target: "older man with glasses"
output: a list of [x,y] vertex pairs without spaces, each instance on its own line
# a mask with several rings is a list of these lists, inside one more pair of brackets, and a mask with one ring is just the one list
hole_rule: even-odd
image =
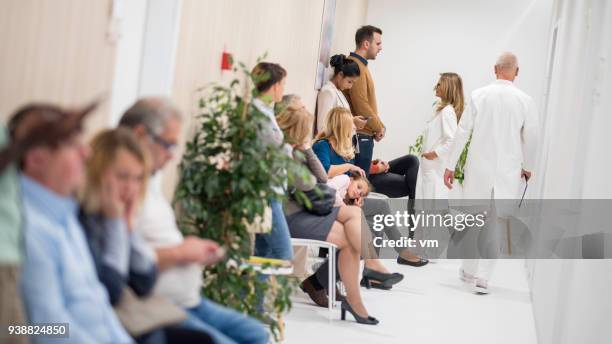
[[[184,237],[177,226],[175,216],[171,205],[155,182],[150,181],[146,196],[140,211],[133,226],[155,250],[160,274],[156,287],[156,291],[167,297],[186,310],[190,316],[185,325],[191,329],[202,330],[210,334],[217,343],[266,343],[268,335],[262,324],[247,316],[208,300],[201,295],[202,277],[202,266],[216,264],[223,255],[223,251],[216,242],[193,236]],[[149,152],[151,163],[151,174],[156,174],[173,158],[173,149],[176,145],[180,136],[182,119],[180,113],[167,98],[150,97],[139,100],[127,110],[121,119],[119,125],[130,128],[135,134],[141,143]]]

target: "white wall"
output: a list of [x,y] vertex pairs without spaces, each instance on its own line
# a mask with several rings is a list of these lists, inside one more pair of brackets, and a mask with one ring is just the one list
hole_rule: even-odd
[[147,12],[147,0],[116,1],[116,6],[120,6],[116,11],[117,20],[116,35],[117,35],[116,56],[110,110],[109,125],[113,126],[118,122],[122,114],[137,98],[139,94],[139,82],[141,71],[143,42]]
[[[37,101],[51,102],[67,106],[81,106],[97,97],[110,95],[115,57],[115,42],[108,37],[111,21],[110,12],[111,0],[95,1],[67,0],[48,1],[42,0],[0,1],[0,45],[2,49],[0,56],[0,119],[5,120],[18,107],[30,102]],[[87,134],[92,133],[108,124],[108,102],[104,102],[87,121]]]
[[506,50],[512,51],[518,55],[521,70],[516,84],[533,97],[540,104],[543,85],[552,0],[487,1],[471,0],[456,1],[452,0],[429,1],[425,0],[369,0],[367,23],[380,27],[383,31],[383,50],[378,59],[370,64],[376,86],[380,114],[387,127],[387,137],[375,147],[375,155],[388,160],[408,153],[408,148],[422,131],[425,123],[432,114],[434,99],[433,88],[441,72],[457,72],[463,77],[466,97],[474,89],[485,85],[494,79],[493,66],[499,53]]
[[161,95],[170,96],[174,80],[175,60],[180,20],[181,0],[124,0],[116,3],[121,5],[121,10],[117,13],[119,21],[117,44],[117,54],[114,75],[110,122],[113,126],[120,118],[123,112],[139,98],[148,95]]
[[556,1],[554,24],[558,26],[558,35],[554,62],[550,71],[551,81],[550,94],[545,122],[544,151],[540,170],[544,177],[544,183],[540,191],[542,198],[612,198],[612,185],[609,181],[608,172],[612,167],[612,156],[606,143],[612,123],[612,117],[609,110],[612,105],[612,60],[612,34],[612,5],[606,1]]
[[[545,132],[540,174],[544,181],[538,191],[539,197],[579,199],[596,198],[612,198],[612,184],[609,180],[609,172],[612,167],[612,159],[607,142],[612,121],[609,110],[612,106],[612,3],[608,1],[588,0],[584,1],[556,0],[554,8],[554,24],[558,27],[557,42],[549,73],[551,82],[545,121]],[[603,344],[612,341],[612,327],[608,324],[612,311],[612,299],[608,296],[612,287],[612,260],[539,260],[528,263],[535,322],[540,344]],[[609,251],[610,243],[604,244]],[[552,40],[552,30],[549,35]]]

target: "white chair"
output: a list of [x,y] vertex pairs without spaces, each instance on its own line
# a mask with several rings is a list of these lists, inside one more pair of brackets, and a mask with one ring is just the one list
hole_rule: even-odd
[[336,255],[337,247],[335,244],[323,241],[308,239],[300,239],[292,238],[291,241],[293,246],[302,246],[320,248],[327,248],[328,250],[329,267],[328,272],[328,304],[329,316],[331,320],[332,314],[332,308],[335,307],[336,297],[336,287],[335,289],[336,281]]

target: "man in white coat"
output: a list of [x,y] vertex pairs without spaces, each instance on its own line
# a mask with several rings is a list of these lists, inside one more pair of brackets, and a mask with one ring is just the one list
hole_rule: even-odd
[[[463,198],[485,200],[492,199],[520,199],[526,182],[531,176],[537,153],[538,129],[538,116],[536,107],[532,98],[512,84],[519,71],[516,55],[506,52],[499,57],[494,69],[497,80],[491,84],[472,92],[471,99],[461,119],[448,155],[444,177],[445,185],[450,189],[453,183],[454,169],[462,151],[470,135],[472,136],[464,171]],[[496,260],[488,259],[483,261],[475,260],[464,260],[460,274],[463,280],[474,285],[474,291],[478,293],[488,293],[488,282]],[[500,229],[500,225],[506,221],[497,216],[495,202],[491,202],[492,210],[488,215],[489,219],[487,230],[494,232]],[[494,253],[488,256],[494,258],[498,256]],[[492,249],[498,252],[499,246]]]

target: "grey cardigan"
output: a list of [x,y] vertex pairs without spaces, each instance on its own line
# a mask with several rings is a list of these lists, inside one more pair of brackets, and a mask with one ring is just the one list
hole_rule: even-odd
[[[304,156],[304,159],[298,159],[295,155],[295,149],[293,155],[295,159],[306,166],[310,172],[310,175],[304,180],[299,180],[295,181],[295,188],[302,191],[311,191],[317,183],[326,183],[328,179],[326,172],[318,158],[311,148],[309,148],[303,152]],[[304,209],[302,206],[290,197],[285,203],[285,214],[287,217]]]

